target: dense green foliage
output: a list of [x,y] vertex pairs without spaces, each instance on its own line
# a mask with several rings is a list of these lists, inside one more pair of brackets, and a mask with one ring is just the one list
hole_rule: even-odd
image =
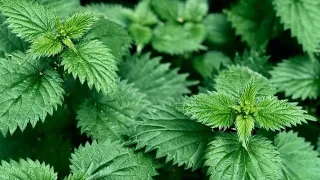
[[120,0],[116,3],[91,1],[86,3],[75,0],[0,0],[0,179],[9,180],[143,180],[160,179],[177,180],[182,179],[239,180],[320,180],[320,128],[319,124],[320,68],[319,58],[320,42],[320,0],[235,0],[231,1],[209,0],[150,0],[130,1]]

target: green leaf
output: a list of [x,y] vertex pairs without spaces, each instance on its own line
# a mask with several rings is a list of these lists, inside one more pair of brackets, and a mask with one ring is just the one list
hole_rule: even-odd
[[320,164],[319,153],[313,150],[314,148],[309,142],[305,142],[305,138],[298,137],[298,134],[291,131],[287,132],[282,132],[277,135],[274,140],[274,143],[277,148],[278,152],[280,153],[282,168],[284,176],[283,180],[315,180],[320,179]]
[[77,111],[78,127],[80,127],[82,132],[85,132],[88,136],[92,136],[94,139],[101,140],[109,139],[112,140],[125,140],[127,135],[131,132],[128,132],[138,124],[138,120],[136,119],[140,114],[150,103],[145,99],[145,95],[141,93],[136,89],[132,87],[132,84],[129,85],[125,82],[121,82],[119,86],[119,90],[121,105],[117,100],[113,100],[113,97],[108,97],[100,95],[95,96],[86,100],[81,106],[79,110]]
[[88,11],[86,12],[91,12],[97,17],[101,17],[105,19],[113,22],[123,27],[126,27],[130,22],[128,15],[133,13],[131,9],[123,7],[122,5],[118,4],[110,4],[102,3],[96,4],[92,3],[84,7],[84,10]]
[[185,7],[184,13],[184,17],[186,21],[197,22],[201,22],[206,14],[207,14],[209,9],[208,5],[208,1],[206,0],[187,0]]
[[235,98],[239,98],[245,87],[252,81],[254,81],[256,85],[257,95],[257,97],[264,96],[273,95],[275,94],[275,90],[271,83],[270,83],[268,79],[246,67],[240,66],[228,66],[230,67],[226,70],[221,71],[219,75],[215,79],[217,91],[221,91],[231,95],[235,97]]
[[53,56],[59,53],[63,50],[63,46],[58,37],[55,35],[51,33],[48,33],[41,36],[40,36],[36,39],[34,41],[31,45],[29,52],[30,52],[32,56],[37,57],[48,57]]
[[108,20],[102,19],[100,19],[93,25],[91,30],[83,37],[83,40],[87,40],[88,41],[96,39],[101,41],[102,43],[111,49],[111,54],[113,54],[118,62],[122,60],[122,56],[123,56],[129,52],[129,48],[131,43],[131,38],[128,33],[126,29],[125,29],[119,25]]
[[216,13],[214,14],[210,14],[204,18],[203,23],[205,25],[207,32],[207,40],[211,43],[219,45],[224,45],[230,42],[235,38],[234,35],[233,28],[232,30],[231,24],[227,19],[227,18],[224,14]]
[[304,122],[306,123],[307,120],[311,120],[315,121],[316,119],[313,117],[307,114],[307,111],[301,109],[303,108],[299,106],[297,106],[297,103],[287,102],[287,100],[279,100],[275,97],[270,96],[266,96],[266,97],[259,99],[256,105],[257,110],[255,115],[255,119],[256,121],[262,128],[274,130],[278,130],[287,126],[291,127],[291,125],[303,124],[301,123]]
[[150,107],[142,117],[145,122],[137,127],[132,136],[132,141],[137,144],[137,149],[146,148],[146,151],[156,150],[156,157],[159,158],[165,157],[167,162],[172,160],[174,164],[183,165],[187,168],[192,168],[193,170],[199,168],[203,165],[203,157],[208,141],[212,134],[209,128],[201,124],[191,120],[176,109],[174,99],[166,102]]
[[271,81],[278,89],[278,91],[284,91],[286,96],[291,96],[292,99],[300,98],[304,100],[308,98],[312,99],[316,99],[320,94],[320,82],[319,78],[320,72],[320,65],[318,61],[314,61],[310,60],[307,56],[295,56],[278,64],[270,73],[272,77]]
[[263,50],[257,50],[253,48],[249,51],[245,50],[241,56],[237,53],[234,61],[235,63],[236,64],[247,67],[254,71],[263,75],[268,75],[268,70],[272,67],[268,63],[270,56],[265,55]]
[[110,54],[110,50],[99,41],[97,40],[93,40],[88,42],[84,41],[76,46],[76,51],[69,49],[62,54],[62,65],[64,65],[64,69],[73,75],[74,79],[78,77],[81,83],[84,83],[86,80],[90,90],[94,86],[97,91],[101,91],[105,94],[116,92],[116,71],[117,69],[116,62],[113,55]]
[[184,29],[188,31],[192,36],[196,42],[201,43],[205,40],[207,33],[205,26],[201,23],[185,23],[184,25]]
[[153,9],[160,17],[162,19],[170,21],[184,21],[183,19],[183,15],[184,5],[181,1],[177,0],[160,0],[162,1],[156,0],[151,0],[151,5]]
[[51,9],[55,12],[56,15],[62,19],[66,19],[68,18],[75,13],[79,11],[79,9],[83,8],[78,0],[67,0],[69,1],[63,0],[37,0],[38,2]]
[[152,45],[154,49],[160,52],[169,54],[173,55],[177,55],[190,52],[197,51],[206,48],[200,44],[193,35],[193,34],[187,31],[181,26],[173,24],[166,24],[164,25],[159,25],[155,28],[154,33],[154,37],[152,41]]
[[0,9],[7,18],[6,22],[13,33],[17,34],[17,36],[31,42],[38,37],[54,30],[55,26],[55,16],[53,11],[47,9],[43,6],[35,2],[31,1],[21,1],[13,0],[11,1],[6,1]]
[[129,16],[134,23],[137,23],[146,26],[148,26],[156,24],[158,21],[157,17],[150,8],[150,0],[143,0],[139,2],[135,8],[134,12]]
[[231,59],[220,51],[209,51],[201,58],[197,58],[193,59],[193,65],[195,69],[203,78],[207,79],[211,79],[223,66],[226,67],[230,64],[232,63]]
[[247,148],[243,147],[241,142],[239,142],[238,137],[234,134],[229,134],[225,133],[216,136],[214,140],[210,143],[205,158],[207,159],[204,165],[209,166],[207,173],[210,175],[210,180],[254,180],[258,179],[271,180],[281,179],[281,167],[280,162],[281,160],[278,153],[273,145],[265,138],[259,136],[255,136],[251,137],[248,143]]
[[91,29],[92,25],[95,23],[96,19],[92,13],[83,13],[81,14],[76,14],[71,17],[64,22],[63,25],[63,30],[65,31],[66,35],[67,36],[73,39],[80,39],[87,31]]
[[115,180],[152,180],[152,176],[157,175],[154,166],[152,159],[145,156],[143,154],[134,152],[133,150],[122,146],[119,142],[120,141],[113,142],[109,141],[110,140],[98,143],[95,141],[90,145],[88,142],[84,147],[80,146],[71,157],[71,169],[72,173],[76,173],[85,174],[88,178],[86,179],[97,179],[106,180],[110,179]]
[[0,52],[3,51],[1,52],[7,53],[11,53],[18,50],[19,51],[25,51],[26,49],[27,44],[19,38],[8,29],[5,24],[1,24],[0,27]]
[[57,174],[53,172],[55,171],[48,165],[43,164],[45,163],[41,163],[38,161],[33,161],[29,159],[25,160],[21,160],[18,162],[14,161],[10,161],[10,163],[3,161],[2,162],[0,167],[1,175],[0,173],[0,178],[3,180],[11,180],[15,179],[32,180],[57,180]]
[[304,51],[313,52],[319,52],[320,46],[319,47],[320,37],[319,31],[320,25],[320,11],[317,10],[320,8],[320,0],[298,0],[300,1],[292,0],[273,0],[273,4],[276,11],[277,16],[281,18],[281,22],[284,26],[285,31],[286,30],[290,29],[292,36],[297,38],[298,42],[302,45]]
[[127,58],[120,66],[119,76],[123,79],[127,79],[129,82],[134,84],[134,87],[138,88],[142,93],[147,94],[149,100],[155,102],[164,100],[176,97],[181,97],[182,95],[190,93],[188,86],[196,84],[194,81],[187,81],[188,74],[178,74],[179,69],[170,69],[171,63],[160,63],[161,57],[151,58],[149,53],[140,56],[136,55]]
[[182,106],[182,112],[187,115],[201,123],[209,126],[213,128],[227,128],[233,125],[235,118],[236,120],[236,115],[232,107],[236,103],[234,98],[224,93],[213,92],[209,92],[204,94],[195,95],[185,100]]
[[13,54],[11,58],[7,60],[5,59],[0,59],[0,73],[1,77],[0,84],[0,106],[2,107],[0,111],[0,131],[5,135],[8,130],[11,134],[19,127],[23,131],[29,122],[34,126],[40,120],[44,121],[48,113],[51,114],[57,109],[57,106],[62,104],[64,91],[62,85],[62,80],[57,72],[49,69],[45,69],[44,62],[43,64],[44,59],[34,59],[31,57],[22,53]]
[[131,36],[138,46],[144,46],[150,42],[152,38],[152,29],[150,27],[141,25],[136,23],[131,23],[129,27],[129,31]]
[[271,1],[272,0],[240,0],[237,4],[233,5],[230,9],[224,11],[232,25],[236,29],[236,34],[241,36],[242,40],[246,42],[250,47],[256,47],[265,46],[271,38],[275,36],[278,32],[278,25]]

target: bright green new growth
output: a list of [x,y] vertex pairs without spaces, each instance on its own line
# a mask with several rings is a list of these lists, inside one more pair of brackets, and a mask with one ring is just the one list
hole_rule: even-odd
[[281,179],[282,176],[280,163],[281,161],[279,154],[274,146],[265,138],[258,136],[253,136],[249,141],[246,150],[242,145],[235,134],[230,134],[226,133],[224,134],[220,134],[216,136],[213,141],[209,143],[206,155],[205,156],[206,160],[205,162],[205,166],[208,166],[208,173],[210,176],[210,180],[241,180],[239,179],[252,180],[259,179],[272,180]]
[[0,131],[5,135],[8,131],[12,134],[18,127],[23,131],[29,122],[34,126],[39,120],[44,121],[48,113],[51,114],[57,109],[57,106],[62,104],[63,96],[64,92],[62,84],[62,80],[57,72],[47,67],[43,61],[49,61],[46,59],[35,59],[23,53],[15,53],[17,54],[12,54],[10,59],[0,59],[0,76],[2,77],[0,81],[0,104],[1,108],[0,113]]
[[81,83],[87,82],[88,86],[92,89],[93,85],[97,91],[101,91],[105,94],[112,93],[116,92],[116,77],[117,79],[116,71],[117,69],[116,62],[113,55],[109,53],[111,51],[98,40],[91,40],[93,41],[83,42],[75,46],[74,49],[70,49],[66,51],[62,54],[62,64],[67,71],[72,74],[74,78],[78,77]]
[[166,162],[173,161],[173,164],[177,164],[178,166],[185,165],[185,168],[192,168],[193,170],[199,168],[203,165],[203,156],[209,139],[213,135],[210,131],[210,128],[191,120],[176,109],[175,106],[177,100],[168,100],[167,102],[159,103],[147,109],[145,114],[141,115],[144,122],[138,125],[136,129],[131,136],[131,140],[135,143],[137,143],[136,148],[138,149],[145,148],[146,153],[156,149],[156,158],[161,158],[165,157]]
[[314,53],[319,52],[320,48],[319,44],[320,40],[320,35],[319,31],[320,25],[320,11],[318,10],[320,7],[320,0],[273,0],[274,7],[278,16],[281,18],[281,22],[283,23],[285,30],[290,29],[292,36],[297,38],[298,42],[302,45],[304,51],[310,52]]
[[308,98],[312,99],[316,99],[320,94],[320,82],[319,78],[320,74],[320,65],[319,61],[313,61],[306,56],[296,56],[282,62],[277,65],[270,73],[272,77],[271,81],[278,89],[278,91],[284,91],[286,96],[291,96],[292,99],[296,99],[300,98],[304,100]]
[[222,71],[216,79],[216,92],[210,92],[193,96],[185,101],[182,108],[183,112],[199,122],[214,128],[229,128],[235,123],[240,142],[248,142],[254,128],[255,123],[262,128],[269,130],[278,130],[287,126],[296,125],[306,121],[307,120],[315,120],[315,118],[306,114],[308,113],[295,103],[290,103],[285,100],[279,100],[273,96],[274,92],[267,79],[260,75],[246,68],[239,66],[231,66],[228,70]]
[[108,140],[106,141],[97,143],[95,140],[92,144],[87,143],[84,147],[80,146],[71,157],[71,169],[72,173],[77,174],[81,174],[77,176],[85,175],[87,180],[92,180],[96,179],[107,180],[111,179],[114,180],[152,180],[152,176],[158,175],[154,167],[154,163],[152,159],[140,153],[134,152],[133,150],[123,146],[119,141],[112,142]]
[[315,180],[320,179],[320,163],[319,154],[309,142],[305,142],[305,140],[297,135],[298,134],[291,131],[289,132],[284,132],[280,133],[275,137],[274,142],[275,146],[276,146],[281,158],[281,162],[283,174],[283,180]]
[[54,172],[53,168],[38,161],[33,161],[29,159],[25,160],[21,160],[18,162],[14,161],[10,161],[10,163],[3,161],[1,162],[0,171],[0,179],[5,180],[23,179],[24,180],[57,180],[57,174],[55,173]]

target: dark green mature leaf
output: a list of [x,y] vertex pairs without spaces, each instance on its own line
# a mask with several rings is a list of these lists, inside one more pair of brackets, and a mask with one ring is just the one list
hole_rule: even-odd
[[278,91],[284,91],[286,96],[289,96],[293,99],[301,98],[303,100],[307,99],[305,98],[316,99],[320,94],[320,82],[319,78],[320,74],[320,63],[317,61],[312,61],[306,56],[295,56],[278,64],[270,73],[272,77],[271,81],[278,89]]
[[269,39],[276,35],[278,32],[278,23],[277,23],[271,0],[240,0],[237,4],[233,5],[229,10],[225,10],[225,13],[228,17],[228,19],[232,24],[236,31],[236,34],[241,36],[242,40],[248,43],[249,46],[253,47],[257,47],[264,46],[268,43]]
[[243,66],[245,66],[256,72],[257,72],[263,75],[268,75],[268,71],[271,67],[271,65],[267,64],[268,60],[269,60],[270,56],[265,55],[263,51],[261,50],[257,50],[253,48],[249,51],[247,50],[246,49],[242,55],[240,55],[237,53],[234,61],[236,62],[234,63]]
[[204,18],[203,23],[205,25],[207,32],[207,40],[211,43],[219,45],[224,45],[230,42],[234,39],[234,33],[230,23],[227,19],[227,17],[223,14],[216,13],[214,14],[210,14]]
[[98,40],[87,41],[81,43],[76,46],[76,51],[69,49],[62,54],[62,65],[64,65],[64,69],[73,75],[74,79],[78,77],[81,83],[84,83],[86,80],[90,90],[94,86],[97,91],[101,91],[105,94],[113,93],[117,91],[116,88],[116,71],[117,69],[116,62],[113,55],[111,54],[109,49]]
[[101,41],[106,46],[111,49],[111,54],[113,54],[118,62],[122,60],[122,56],[123,56],[127,53],[131,43],[131,38],[128,33],[126,29],[125,29],[119,25],[108,20],[102,19],[100,19],[94,24],[92,28],[83,38],[83,40],[92,40],[96,39]]
[[4,134],[6,134],[8,130],[12,134],[19,126],[22,131],[26,127],[29,122],[34,126],[40,120],[44,121],[47,115],[53,113],[57,106],[62,104],[62,102],[64,91],[62,85],[62,81],[59,74],[55,71],[49,69],[45,69],[43,59],[35,59],[22,53],[13,54],[9,60],[3,59],[0,60],[0,74],[1,78],[0,83],[0,106],[2,107],[0,111],[0,131]]
[[57,175],[50,166],[43,164],[45,163],[41,163],[38,161],[33,161],[29,159],[25,160],[21,160],[18,162],[14,161],[10,161],[10,163],[3,161],[1,163],[0,170],[1,174],[0,175],[0,179],[5,180],[14,180],[18,179],[29,180],[57,180]]
[[255,136],[251,137],[247,145],[247,149],[243,147],[236,134],[225,134],[216,135],[215,139],[210,143],[205,158],[207,159],[205,163],[206,166],[209,166],[207,174],[210,174],[210,180],[257,180],[255,179],[274,180],[281,179],[281,166],[280,164],[281,160],[278,153],[273,145],[265,138],[259,136]]
[[43,6],[37,3],[32,1],[18,0],[13,0],[11,1],[6,1],[0,9],[7,18],[6,22],[13,33],[17,34],[17,36],[22,38],[28,41],[32,41],[40,36],[53,31],[55,26],[55,16],[53,11],[47,9]]
[[257,109],[255,116],[255,120],[262,128],[274,130],[278,130],[287,126],[295,125],[300,124],[309,120],[315,121],[316,119],[313,117],[307,114],[307,111],[301,109],[303,108],[299,106],[297,106],[297,103],[290,103],[286,101],[288,100],[279,100],[275,97],[270,96],[266,96],[258,100],[256,107]]
[[97,143],[95,140],[92,144],[87,143],[84,147],[80,146],[75,152],[72,156],[71,161],[71,169],[72,173],[83,174],[87,176],[86,180],[92,180],[96,179],[103,180],[110,180],[108,179],[117,180],[152,180],[152,176],[157,175],[152,159],[145,156],[143,154],[134,152],[133,150],[122,146],[119,141],[114,142],[108,141],[101,142]]
[[171,101],[159,104],[149,108],[142,118],[144,122],[136,128],[132,135],[132,141],[137,144],[137,149],[146,148],[146,151],[157,150],[156,154],[157,158],[165,157],[167,162],[172,160],[174,164],[183,165],[187,168],[192,168],[193,170],[199,168],[203,165],[203,158],[204,152],[207,146],[208,140],[212,134],[209,128],[201,124],[191,120],[178,111],[175,107],[175,103],[172,99]]
[[154,37],[152,41],[152,45],[154,49],[160,52],[167,53],[173,55],[177,55],[190,52],[197,51],[203,49],[205,49],[205,47],[201,45],[193,34],[188,31],[181,26],[173,24],[167,24],[163,25],[159,25],[155,28],[154,33]]
[[298,134],[291,131],[289,132],[282,132],[277,135],[274,140],[274,143],[277,149],[280,154],[283,174],[284,174],[284,180],[316,180],[320,179],[320,164],[319,153],[313,150],[314,148],[309,142],[305,142],[305,138],[298,137]]
[[119,76],[123,79],[127,79],[131,83],[143,93],[147,94],[149,99],[153,102],[163,100],[174,97],[179,97],[182,95],[190,93],[188,86],[195,84],[195,82],[190,81],[186,81],[188,74],[178,74],[179,69],[170,69],[170,64],[166,63],[160,64],[161,57],[151,58],[149,53],[139,56],[135,55],[129,58],[120,65]]
[[125,136],[129,134],[131,129],[133,129],[138,123],[137,118],[140,113],[144,110],[149,103],[145,99],[145,95],[141,93],[136,89],[132,87],[133,85],[129,85],[125,82],[121,82],[119,86],[119,90],[121,105],[117,100],[113,100],[113,97],[107,97],[99,95],[95,97],[86,100],[77,112],[78,125],[81,129],[81,131],[86,133],[87,135],[91,136],[95,139],[102,140],[108,139],[115,140],[125,140]]
[[298,42],[303,46],[304,51],[313,52],[319,52],[320,48],[319,41],[320,43],[320,35],[319,31],[320,25],[320,11],[317,10],[320,8],[320,0],[298,0],[300,1],[292,0],[273,0],[274,7],[276,11],[277,16],[281,17],[281,21],[284,26],[285,30],[290,29],[292,36],[297,38]]
[[231,126],[234,122],[236,118],[236,114],[234,113],[234,109],[232,109],[236,102],[234,98],[228,94],[216,92],[209,92],[205,94],[201,94],[193,96],[188,99],[183,103],[182,112],[187,115],[203,124],[207,125],[213,128],[227,128]]
[[257,73],[246,67],[240,66],[231,66],[226,70],[224,70],[220,72],[220,73],[215,80],[216,82],[216,87],[217,91],[221,91],[231,95],[237,98],[239,98],[241,93],[242,93],[244,88],[252,81],[254,81],[256,85],[257,95],[257,97],[262,96],[274,95],[275,94],[275,90],[274,88],[267,78]]
[[10,31],[6,26],[4,23],[3,25],[0,21],[0,52],[3,51],[1,52],[7,53],[11,53],[17,50],[21,51],[25,51],[26,49],[26,43],[19,38],[14,34],[10,32]]

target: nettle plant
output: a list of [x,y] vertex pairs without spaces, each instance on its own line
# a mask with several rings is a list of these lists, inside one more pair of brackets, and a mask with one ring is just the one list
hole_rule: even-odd
[[[319,84],[320,66],[316,56],[319,51],[320,0],[242,0],[232,3],[228,2],[222,13],[211,13],[208,0],[141,0],[133,9],[117,4],[91,4],[83,6],[76,0],[0,0],[0,130],[3,135],[0,139],[0,179],[47,180],[55,179],[80,180],[110,179],[115,180],[178,179],[186,172],[207,173],[209,180],[249,180],[253,179],[276,180],[320,180],[320,163],[319,154],[312,145],[289,128],[311,121],[317,121],[315,111],[310,105],[319,96],[320,88]],[[273,67],[265,53],[271,40],[289,31],[297,39],[306,55],[293,56]],[[248,47],[252,50],[231,54],[227,49],[235,45]],[[245,45],[238,42],[235,34],[240,36]],[[181,73],[179,67],[192,74]],[[302,103],[291,102],[292,98]],[[311,116],[304,107],[311,111]]]

